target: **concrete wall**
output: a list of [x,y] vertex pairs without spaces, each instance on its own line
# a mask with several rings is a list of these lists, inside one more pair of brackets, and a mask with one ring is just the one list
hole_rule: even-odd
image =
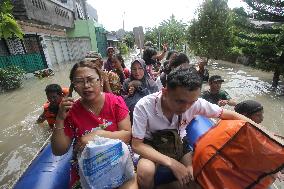
[[97,44],[95,28],[95,24],[94,24],[93,20],[76,20],[74,29],[68,29],[67,32],[67,36],[70,37],[89,37],[91,42],[91,50],[94,51],[98,51]]
[[85,56],[87,52],[91,50],[91,46],[89,38],[82,37],[72,38],[61,37],[53,36],[43,36],[42,45],[48,67],[53,67],[53,65],[60,64],[68,63],[69,62],[82,60]]
[[56,1],[48,0],[15,0],[14,3],[13,15],[14,15],[16,19],[23,20],[29,20],[29,22],[31,22],[41,24],[46,24],[58,26],[64,28],[72,28],[73,26],[74,18],[73,9],[69,9],[72,7],[65,6],[62,4],[57,3]]

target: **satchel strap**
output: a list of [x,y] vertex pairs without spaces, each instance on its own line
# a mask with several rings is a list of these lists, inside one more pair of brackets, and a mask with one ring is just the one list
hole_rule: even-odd
[[178,135],[180,135],[180,129],[182,117],[182,115],[178,115],[178,121],[177,125],[178,125],[177,129],[178,131]]

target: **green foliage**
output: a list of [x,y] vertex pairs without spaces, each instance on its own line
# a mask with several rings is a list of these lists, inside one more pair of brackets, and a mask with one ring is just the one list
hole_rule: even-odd
[[[163,44],[168,44],[168,45],[170,49],[174,49],[179,51],[182,50],[183,45],[186,41],[185,35],[186,33],[186,24],[181,21],[176,20],[175,16],[173,14],[169,19],[165,20],[162,21],[158,27],[148,28],[146,28],[145,37],[145,41],[150,41],[157,46],[160,45],[160,49],[161,48]],[[160,37],[160,42],[159,40]]]
[[10,38],[15,36],[22,39],[23,37],[23,33],[21,29],[14,18],[12,14],[13,5],[12,4],[10,0],[2,0],[0,3],[0,38],[4,38],[5,39]]
[[119,42],[118,45],[118,49],[120,53],[120,54],[125,55],[123,54],[128,54],[129,52],[129,50],[126,44],[121,42]]
[[0,89],[5,91],[14,89],[18,88],[22,85],[22,81],[24,77],[25,72],[24,71],[24,70],[18,67],[14,66],[9,66],[11,67],[1,68],[0,69]]
[[272,86],[277,87],[279,76],[284,74],[284,6],[284,2],[281,0],[244,0],[251,9],[246,11],[243,9],[234,9],[234,27],[235,41],[234,45],[242,49],[242,53],[246,56],[251,58],[250,65],[254,66],[265,71],[273,71],[274,73],[273,82]]
[[249,15],[250,15],[250,17],[258,20],[276,22],[284,22],[284,1],[282,0],[244,0],[244,1],[252,10]]
[[229,61],[234,62],[236,61],[238,57],[242,55],[242,52],[240,48],[236,47],[231,47],[227,52],[225,59]]
[[134,48],[135,38],[134,37],[134,33],[131,31],[128,32],[127,31],[123,38],[124,43],[126,43],[126,45],[130,48]]
[[174,15],[172,15],[168,20],[164,20],[160,25],[158,28],[158,31],[160,31],[160,35],[161,41],[160,45],[167,43],[171,49],[174,49],[180,51],[182,50],[182,45],[185,43],[186,39],[186,24],[181,21],[176,20]]
[[157,27],[152,27],[154,28],[146,28],[145,31],[146,29],[145,36],[145,41],[151,41],[152,43],[157,45],[159,42],[159,31]]
[[231,48],[232,44],[232,22],[229,8],[226,0],[206,0],[199,9],[198,14],[198,18],[192,21],[187,34],[187,39],[191,49],[199,56],[204,56],[210,58],[215,58],[217,59],[222,58],[228,53],[227,51]]
[[[281,63],[279,62],[284,46],[283,40],[284,36],[284,29],[283,24],[277,24],[269,23],[259,24],[263,22],[260,22],[254,19],[253,21],[249,19],[251,15],[249,12],[245,12],[244,9],[234,9],[234,19],[233,17],[234,23],[235,45],[242,49],[242,53],[246,56],[250,57],[254,57],[255,62],[251,62],[251,64],[265,71],[273,71],[281,69],[284,65],[280,65]],[[256,9],[260,11],[255,13],[260,18],[272,19],[266,21],[272,21],[276,18],[270,16],[274,14],[274,9],[271,9],[271,15],[266,14],[266,12],[264,16],[261,16],[262,13],[270,10],[267,9],[269,1],[264,0],[253,3],[247,0],[248,5],[253,5],[252,9]],[[276,1],[270,1],[270,7],[274,5]],[[260,6],[262,3],[262,7]],[[257,25],[253,24],[256,23]]]

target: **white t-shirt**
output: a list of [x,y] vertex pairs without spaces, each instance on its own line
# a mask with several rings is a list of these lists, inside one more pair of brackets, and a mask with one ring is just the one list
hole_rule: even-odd
[[[138,101],[134,109],[133,115],[133,119],[132,134],[134,138],[142,139],[146,138],[151,140],[151,134],[158,130],[169,129],[176,129],[178,126],[178,115],[174,115],[171,124],[169,121],[163,114],[161,106],[161,98],[162,94],[161,92],[157,92],[144,97]],[[187,134],[185,129],[189,122],[193,119],[195,115],[202,115],[211,118],[216,118],[220,116],[223,110],[218,105],[212,104],[205,100],[200,97],[187,111],[182,114],[182,118],[180,128],[180,134],[182,138]]]

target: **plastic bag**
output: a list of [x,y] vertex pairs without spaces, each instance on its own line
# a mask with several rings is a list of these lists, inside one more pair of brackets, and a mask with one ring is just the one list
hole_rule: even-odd
[[116,139],[110,139],[96,136],[94,140],[89,142],[86,146],[78,159],[79,167],[79,171],[81,186],[86,189],[108,189],[115,188],[121,186],[125,182],[129,180],[134,177],[134,168],[130,152],[126,144],[120,140]]

